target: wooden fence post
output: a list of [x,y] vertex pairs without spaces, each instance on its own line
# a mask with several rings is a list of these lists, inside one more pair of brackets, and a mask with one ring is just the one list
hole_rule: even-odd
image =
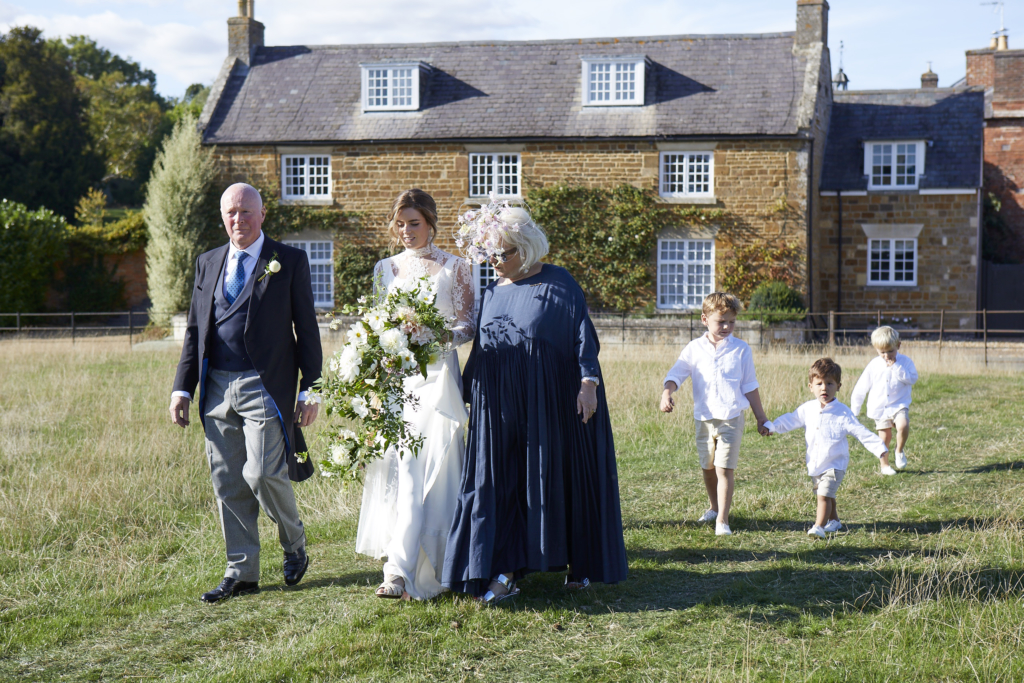
[[833,351],[835,341],[835,312],[830,310],[828,317],[828,342],[830,355]]
[[983,309],[983,334],[984,356],[984,361],[986,368],[988,365],[987,340],[988,329],[987,326],[987,309]]
[[75,313],[72,311],[70,315],[71,319],[71,332],[72,342],[74,346],[75,340]]
[[941,360],[941,353],[943,341],[944,314],[944,309],[940,311],[939,337],[939,357]]
[[132,312],[129,308],[128,314],[129,330],[129,351],[133,344],[133,323]]

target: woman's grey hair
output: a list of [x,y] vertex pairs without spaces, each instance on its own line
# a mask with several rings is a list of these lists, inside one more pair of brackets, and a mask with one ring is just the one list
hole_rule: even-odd
[[[516,247],[522,259],[521,272],[525,273],[545,256],[549,253],[549,243],[547,237],[542,228],[535,223],[529,213],[523,207],[511,207],[500,212],[497,217],[509,228],[504,232],[503,241],[507,248]],[[518,225],[518,230],[513,230],[512,225]]]

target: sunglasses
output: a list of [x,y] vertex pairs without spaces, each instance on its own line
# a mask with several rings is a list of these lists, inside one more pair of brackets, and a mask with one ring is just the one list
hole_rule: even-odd
[[499,254],[490,256],[488,260],[500,261],[501,263],[505,263],[512,257],[517,253],[517,247],[514,247]]

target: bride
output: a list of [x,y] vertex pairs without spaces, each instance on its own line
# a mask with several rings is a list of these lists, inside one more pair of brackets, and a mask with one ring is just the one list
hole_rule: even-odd
[[429,366],[426,380],[419,374],[405,380],[405,388],[418,399],[418,405],[405,405],[404,418],[425,438],[418,456],[400,456],[392,446],[383,458],[367,467],[356,541],[357,552],[379,559],[385,557],[384,581],[376,590],[377,597],[428,599],[440,593],[446,541],[457,500],[464,446],[463,432],[468,416],[462,397],[458,356],[454,349],[474,337],[474,294],[471,266],[463,259],[443,251],[433,244],[437,231],[437,211],[434,199],[421,189],[409,189],[398,195],[389,214],[391,247],[404,247],[404,252],[377,262],[374,271],[375,288],[391,289],[408,280],[428,276],[437,285],[436,305],[441,313],[454,321],[451,340],[453,350]]

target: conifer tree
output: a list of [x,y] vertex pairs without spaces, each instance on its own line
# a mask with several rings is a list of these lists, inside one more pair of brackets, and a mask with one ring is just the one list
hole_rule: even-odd
[[157,156],[148,186],[144,213],[149,235],[147,250],[147,269],[149,296],[152,303],[150,318],[155,324],[166,325],[173,314],[187,310],[190,302],[197,256],[207,249],[211,228],[220,218],[211,214],[208,195],[214,179],[215,169],[211,152],[201,146],[201,135],[191,114],[178,121]]

